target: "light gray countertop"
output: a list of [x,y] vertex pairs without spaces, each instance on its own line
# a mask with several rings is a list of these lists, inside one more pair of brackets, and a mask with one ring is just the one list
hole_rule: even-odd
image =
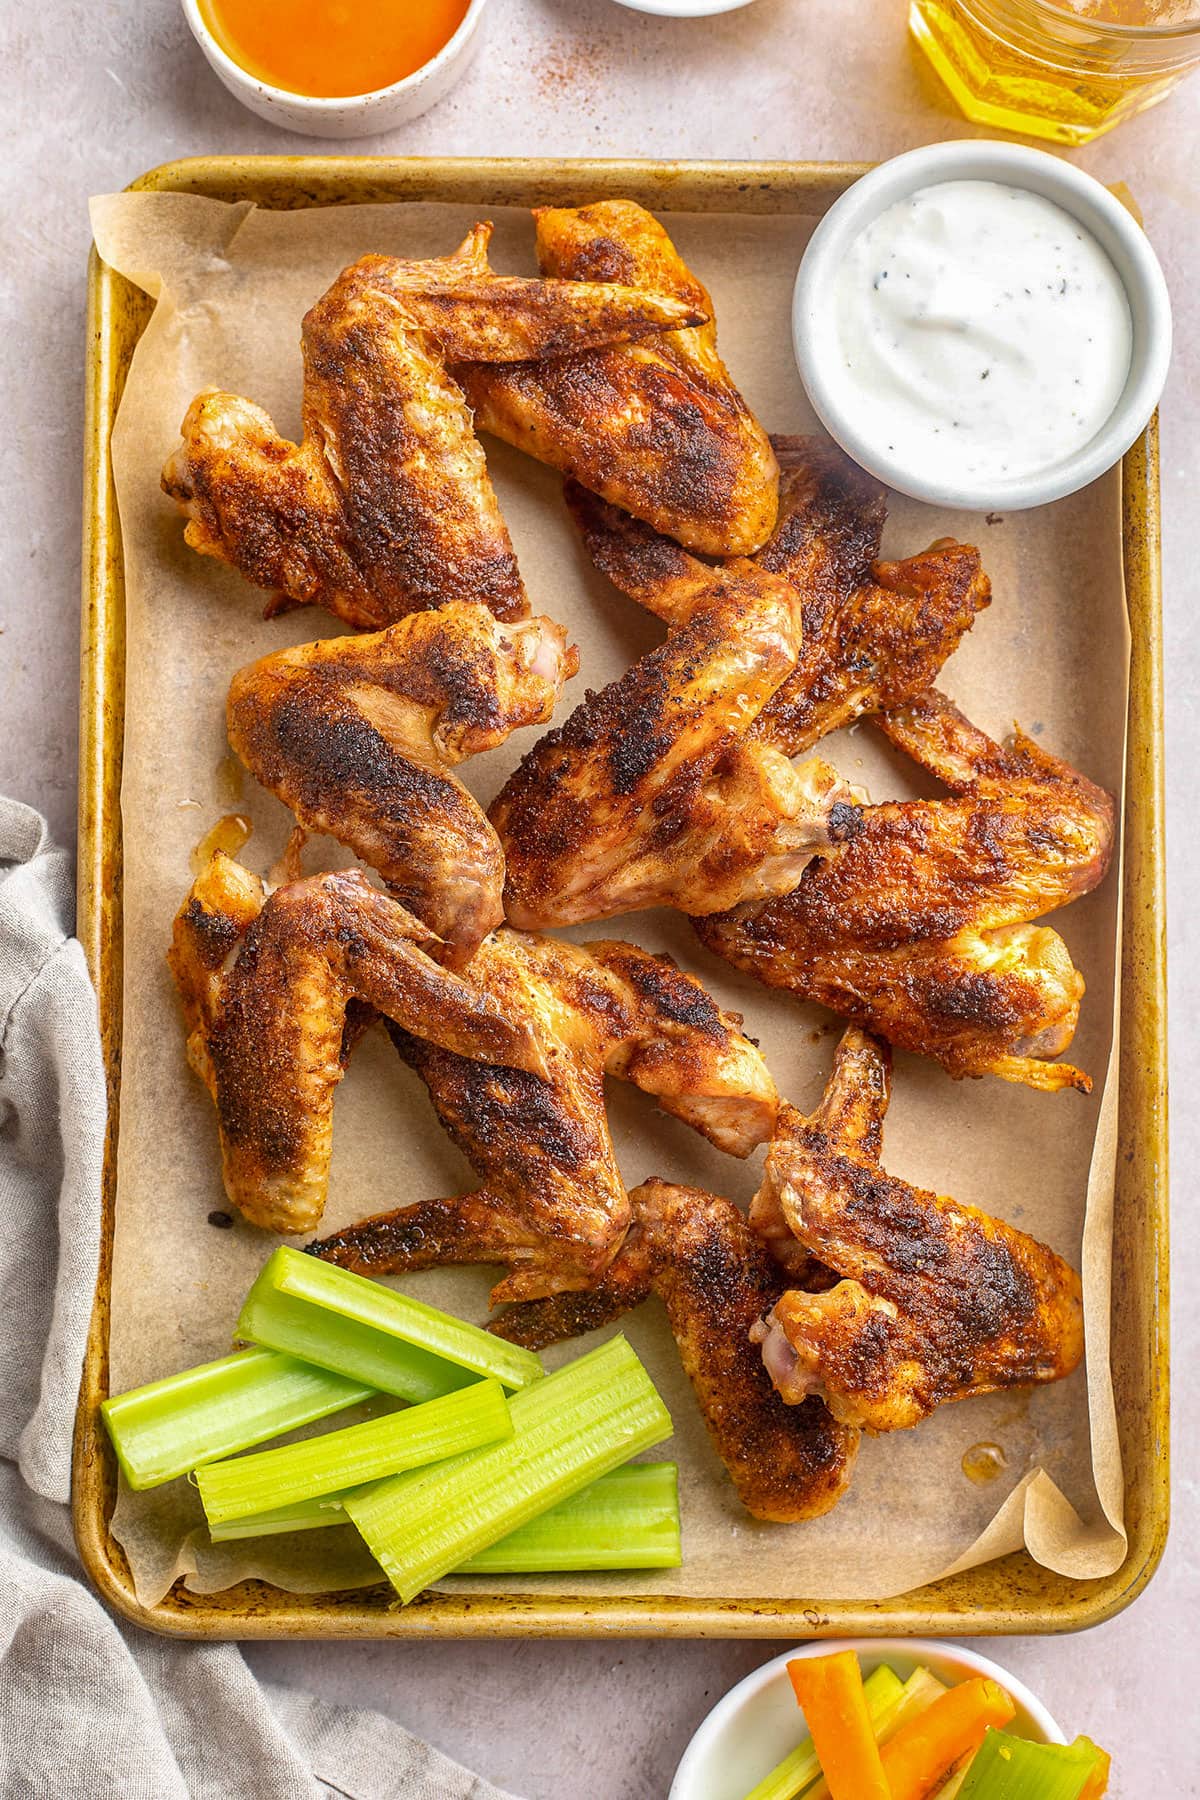
[[[194,152],[356,149],[367,152],[872,159],[968,130],[905,37],[903,0],[768,0],[710,21],[664,21],[625,11],[608,0],[494,0],[473,67],[441,108],[383,139],[336,147],[281,135],[243,111],[217,84],[189,39],[176,0],[42,0],[39,6],[0,5],[0,52],[7,79],[0,185],[5,226],[0,278],[0,382],[6,426],[0,437],[0,788],[42,807],[63,839],[74,835],[83,325],[88,193],[118,188],[151,165]],[[249,1653],[263,1675],[386,1711],[527,1800],[663,1800],[675,1762],[700,1716],[733,1681],[784,1646],[775,1643],[501,1643],[261,1646]],[[1157,1800],[1200,1793],[1195,1741],[1200,1599],[1196,1490],[1200,1412],[1190,1382],[1200,1348],[1193,1298],[1200,1283],[1200,1230],[1190,1217],[1200,1124],[1181,1080],[1175,1117],[1175,1527],[1165,1563],[1133,1609],[1082,1637],[998,1642],[994,1651],[1040,1693],[1069,1730],[1088,1730],[1116,1752],[1120,1800]],[[1168,764],[1174,1069],[1186,1072],[1199,1045],[1194,888],[1200,876],[1190,771],[1200,756],[1200,647],[1189,614],[1197,594],[1195,544],[1200,381],[1196,171],[1200,163],[1200,77],[1169,100],[1076,157],[1097,175],[1130,183],[1167,270],[1176,307],[1177,355],[1163,411]]]

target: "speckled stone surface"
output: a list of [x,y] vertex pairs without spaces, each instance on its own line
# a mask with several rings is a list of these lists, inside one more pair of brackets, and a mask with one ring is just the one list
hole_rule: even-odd
[[[74,832],[81,426],[86,198],[169,158],[207,151],[317,151],[321,143],[281,135],[243,111],[207,71],[173,0],[50,0],[22,7],[0,4],[0,64],[7,74],[0,179],[5,227],[0,272],[0,508],[0,788],[43,807],[64,839]],[[766,0],[711,21],[664,21],[626,11],[608,0],[493,0],[473,65],[450,99],[414,125],[357,146],[365,152],[855,158],[884,156],[931,140],[970,133],[905,38],[903,0]],[[1195,1741],[1200,1599],[1196,1446],[1200,1416],[1192,1381],[1200,1345],[1192,1299],[1200,1285],[1200,1226],[1192,1217],[1200,1122],[1188,1101],[1192,1059],[1199,1049],[1195,892],[1200,873],[1192,781],[1200,750],[1200,642],[1192,622],[1200,385],[1196,170],[1200,162],[1200,80],[1075,158],[1099,176],[1130,183],[1174,289],[1178,353],[1163,411],[1173,1033],[1176,1305],[1175,1529],[1164,1564],[1147,1592],[1125,1615],[1081,1637],[996,1643],[995,1652],[1040,1693],[1067,1728],[1090,1731],[1116,1752],[1119,1800],[1166,1800],[1200,1793]],[[765,1643],[262,1645],[249,1654],[262,1675],[339,1700],[378,1707],[528,1800],[664,1800],[676,1760],[702,1714],[733,1681],[783,1646]]]

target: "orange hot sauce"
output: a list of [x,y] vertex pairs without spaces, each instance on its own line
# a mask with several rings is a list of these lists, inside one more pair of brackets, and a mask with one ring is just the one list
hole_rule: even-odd
[[225,53],[256,79],[275,87],[313,97],[350,97],[386,87],[419,69],[447,43],[462,22],[470,0],[200,0],[205,22]]

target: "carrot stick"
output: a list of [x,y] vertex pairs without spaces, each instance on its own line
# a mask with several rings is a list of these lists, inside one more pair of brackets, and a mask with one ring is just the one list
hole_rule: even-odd
[[903,1726],[884,1747],[880,1757],[893,1800],[926,1800],[962,1758],[978,1747],[988,1727],[1005,1725],[1015,1714],[1015,1705],[1005,1691],[991,1680],[976,1678],[951,1688],[922,1713]]
[[815,1659],[794,1659],[787,1664],[788,1673],[833,1800],[892,1800],[865,1698],[857,1655],[849,1651]]

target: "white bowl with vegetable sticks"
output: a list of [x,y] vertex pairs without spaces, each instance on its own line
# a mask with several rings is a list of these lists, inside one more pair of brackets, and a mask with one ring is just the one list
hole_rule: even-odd
[[888,486],[928,503],[969,510],[1016,510],[1043,504],[1075,492],[1111,469],[1144,429],[1160,399],[1171,354],[1171,311],[1162,269],[1137,221],[1115,196],[1085,172],[1047,153],[1008,143],[981,141],[930,145],[881,164],[849,189],[820,221],[801,263],[793,301],[793,338],[802,381],[820,421],[848,454]]
[[[857,1654],[869,1698],[873,1673],[887,1668],[904,1684],[920,1669],[948,1688],[980,1676],[996,1683],[1011,1697],[1017,1709],[1007,1731],[1036,1743],[1065,1745],[1067,1738],[1042,1702],[1006,1670],[973,1650],[947,1643],[909,1637],[818,1641],[784,1653],[751,1673],[718,1702],[695,1733],[677,1770],[668,1800],[748,1800],[769,1774],[803,1744],[807,1734],[786,1667],[797,1659],[823,1658],[848,1650]],[[819,1767],[792,1794],[806,1797],[820,1771]],[[778,1784],[779,1795],[788,1793],[787,1783]]]

